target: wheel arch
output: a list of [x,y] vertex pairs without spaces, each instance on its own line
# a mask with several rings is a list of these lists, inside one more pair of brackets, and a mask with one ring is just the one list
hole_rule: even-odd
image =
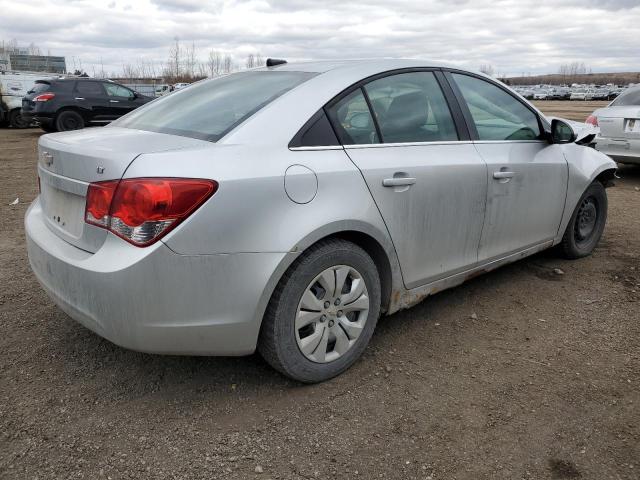
[[260,328],[266,311],[277,286],[296,259],[311,247],[319,242],[337,238],[350,241],[364,249],[371,257],[377,267],[381,283],[381,312],[392,312],[396,310],[394,300],[404,288],[402,281],[399,263],[391,240],[376,228],[364,222],[354,221],[348,221],[329,224],[309,234],[299,241],[283,259],[272,274],[264,290],[257,309],[256,316]]
[[572,145],[564,151],[568,166],[568,180],[567,191],[564,210],[561,223],[556,236],[554,240],[554,244],[559,243],[562,239],[567,226],[579,200],[590,184],[595,181],[599,181],[606,187],[611,186],[617,170],[617,164],[604,154],[592,148],[572,144]]

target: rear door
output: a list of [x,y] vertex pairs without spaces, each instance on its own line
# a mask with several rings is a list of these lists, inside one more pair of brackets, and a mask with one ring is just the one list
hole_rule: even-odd
[[135,102],[135,95],[133,91],[119,84],[104,82],[103,84],[108,96],[109,110],[114,119],[126,114],[138,107],[140,104]]
[[456,92],[475,139],[474,144],[487,165],[487,192],[485,221],[478,253],[478,261],[484,262],[500,258],[553,239],[557,234],[565,203],[568,175],[568,168],[561,145],[550,145],[544,137],[542,124],[536,112],[511,93],[497,85],[481,77],[459,73],[447,74],[451,84]]
[[78,80],[73,91],[73,100],[78,108],[81,108],[90,121],[95,122],[101,122],[110,121],[108,101],[105,90],[102,86],[102,82],[89,80]]
[[361,171],[376,204],[386,224],[398,255],[406,288],[412,288],[451,275],[475,265],[483,222],[486,193],[486,165],[467,137],[461,117],[456,122],[434,71],[416,71],[383,76],[355,89],[326,108],[348,155]]

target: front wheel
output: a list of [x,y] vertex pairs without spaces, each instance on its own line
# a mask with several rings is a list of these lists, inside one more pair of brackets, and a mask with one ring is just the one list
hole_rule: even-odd
[[307,383],[321,382],[339,374],[348,368],[359,358],[369,342],[375,328],[380,311],[381,294],[380,279],[374,262],[362,248],[348,241],[336,239],[317,243],[294,262],[276,288],[264,318],[258,346],[260,353],[274,368],[293,379]]
[[606,222],[608,205],[606,191],[603,185],[599,181],[594,181],[583,194],[580,199],[565,231],[561,245],[563,253],[567,258],[574,259],[583,257],[591,254],[601,238]]

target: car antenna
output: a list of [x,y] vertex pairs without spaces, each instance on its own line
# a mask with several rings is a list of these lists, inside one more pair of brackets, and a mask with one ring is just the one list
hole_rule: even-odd
[[278,66],[276,65],[286,64],[287,62],[286,60],[282,59],[267,58],[266,62],[266,66],[269,67]]

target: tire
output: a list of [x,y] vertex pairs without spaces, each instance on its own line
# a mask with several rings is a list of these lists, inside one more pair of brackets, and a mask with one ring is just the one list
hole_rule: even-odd
[[[380,313],[381,291],[379,275],[374,262],[362,248],[345,240],[335,239],[320,242],[313,246],[294,262],[284,275],[275,290],[264,317],[257,349],[266,361],[274,368],[290,378],[306,383],[315,383],[327,380],[345,371],[361,356],[373,333]],[[331,292],[331,287],[325,279],[334,278],[345,278],[341,292]],[[296,323],[300,313],[316,320],[301,327],[305,322]],[[304,310],[304,306],[313,305],[313,311]],[[333,299],[344,300],[344,303],[338,303]],[[368,302],[366,310],[360,308]],[[317,348],[312,348],[318,338]]]
[[21,114],[20,109],[15,109],[10,112],[9,111],[8,120],[11,127],[19,129],[24,129],[30,127],[30,122],[25,118]]
[[52,133],[57,131],[56,127],[54,122],[49,122],[43,123],[45,122],[40,122],[40,126],[42,130],[48,133]]
[[606,223],[608,203],[605,188],[599,181],[594,181],[581,196],[568,224],[561,243],[561,248],[565,257],[571,259],[581,258],[590,255],[600,240]]
[[83,117],[77,112],[73,110],[66,110],[61,112],[56,116],[55,123],[55,127],[57,131],[65,131],[76,130],[84,128],[85,124]]

